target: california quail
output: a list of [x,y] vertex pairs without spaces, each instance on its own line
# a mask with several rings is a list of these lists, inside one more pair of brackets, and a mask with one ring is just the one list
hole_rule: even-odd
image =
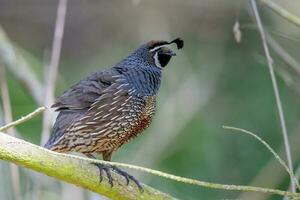
[[[59,112],[54,125],[52,134],[45,147],[51,150],[59,152],[79,152],[84,154],[89,157],[93,157],[93,153],[98,154],[102,154],[104,160],[110,161],[113,152],[119,148],[125,143],[139,134],[150,125],[152,117],[155,111],[156,97],[160,86],[162,69],[168,64],[172,56],[177,55],[168,47],[174,42],[180,50],[183,46],[183,40],[178,38],[170,42],[164,41],[151,41],[141,46],[129,56],[114,66],[106,70],[98,71],[90,75],[73,86],[61,95],[52,106]],[[113,181],[110,172],[111,169],[125,177],[128,185],[130,179],[134,181],[141,190],[141,185],[134,177],[115,167],[107,165],[95,164],[100,169],[100,182],[102,179],[102,172],[104,171],[109,179],[109,183],[113,186]]]

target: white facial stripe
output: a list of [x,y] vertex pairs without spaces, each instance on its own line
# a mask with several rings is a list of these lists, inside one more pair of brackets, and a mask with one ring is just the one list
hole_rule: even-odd
[[154,48],[149,51],[150,52],[156,51],[156,50],[166,46],[170,46],[170,44],[163,44],[165,45],[158,46]]
[[156,52],[154,56],[155,65],[159,68],[163,68],[162,67],[158,58],[158,52]]

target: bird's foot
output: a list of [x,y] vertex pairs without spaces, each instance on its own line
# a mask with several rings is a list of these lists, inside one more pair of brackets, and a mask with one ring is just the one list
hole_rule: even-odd
[[113,186],[113,180],[110,170],[111,166],[109,165],[102,164],[98,163],[91,163],[94,165],[98,168],[99,172],[100,182],[102,182],[103,178],[103,171],[105,172],[108,179],[108,181],[112,188]]
[[137,186],[141,192],[143,192],[143,188],[140,183],[135,177],[120,169],[114,166],[104,164],[96,163],[92,163],[99,169],[99,173],[100,181],[101,183],[103,179],[103,172],[105,172],[108,179],[109,184],[113,187],[113,179],[111,174],[111,170],[112,170],[118,174],[124,177],[126,181],[126,185],[129,185],[130,180],[134,182]]
[[133,176],[129,174],[125,171],[122,170],[117,167],[113,166],[111,166],[114,171],[125,178],[127,186],[128,185],[129,185],[130,180],[134,182],[137,186],[141,192],[143,192],[143,188],[138,180]]

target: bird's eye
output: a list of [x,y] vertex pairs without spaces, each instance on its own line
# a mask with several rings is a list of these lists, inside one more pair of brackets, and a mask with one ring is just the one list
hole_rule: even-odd
[[161,48],[156,51],[154,55],[154,60],[157,67],[162,68],[166,66],[169,62],[171,58],[171,57],[176,55],[171,49],[167,48],[163,47],[165,48]]

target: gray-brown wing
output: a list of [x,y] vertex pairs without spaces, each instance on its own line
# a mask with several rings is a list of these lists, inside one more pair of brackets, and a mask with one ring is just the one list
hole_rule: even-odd
[[88,109],[102,93],[102,91],[108,87],[118,79],[119,75],[117,71],[110,69],[111,70],[101,71],[97,72],[89,76],[73,86],[68,90],[63,93],[56,101],[52,106],[58,111],[63,110],[77,110]]
[[45,147],[51,149],[57,142],[65,133],[68,128],[76,121],[82,118],[96,100],[98,98],[102,95],[103,91],[114,83],[120,76],[116,71],[110,70],[105,71],[100,71],[93,74],[78,83],[65,92],[58,98],[56,102],[52,107],[56,108],[56,111],[60,111],[54,125],[51,137],[45,145]]
[[133,102],[138,103],[135,100],[133,95],[134,89],[130,87],[128,83],[124,83],[124,80],[118,79],[116,82],[106,88],[85,113],[81,118],[75,121],[68,127],[63,135],[56,143],[54,150],[61,151],[73,151],[85,153],[96,152],[101,152],[113,149],[117,147],[120,140],[126,132],[130,131],[130,127],[134,126],[139,119],[139,114],[137,109],[133,109]]

